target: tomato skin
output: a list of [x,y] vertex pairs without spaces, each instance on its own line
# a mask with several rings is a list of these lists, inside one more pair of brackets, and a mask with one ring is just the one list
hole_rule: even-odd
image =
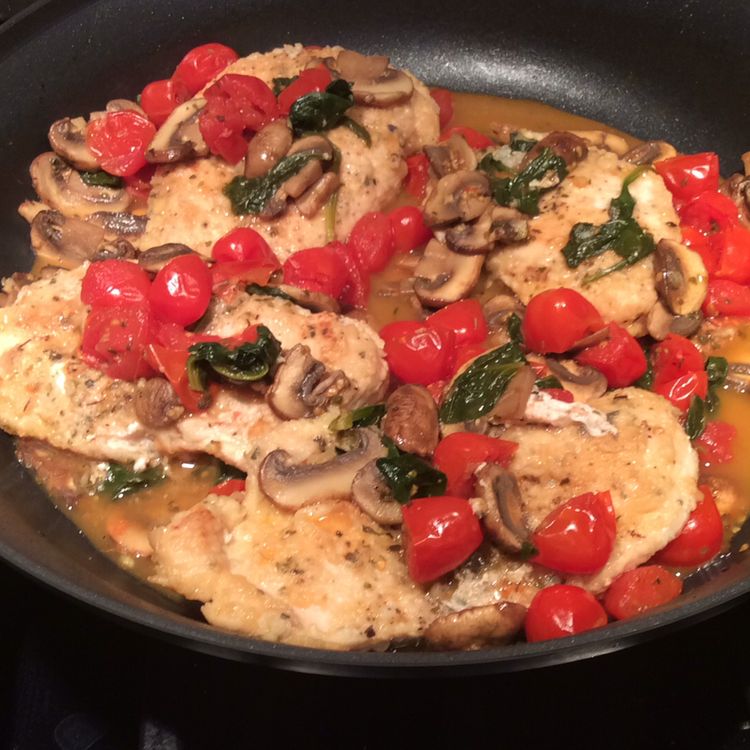
[[268,265],[259,266],[254,261],[232,261],[214,264],[210,271],[212,293],[225,297],[234,287],[251,284],[267,285],[270,278],[277,269],[275,265]]
[[647,565],[622,573],[611,585],[603,599],[605,609],[615,620],[627,619],[669,602],[678,597],[682,591],[682,581],[672,573],[660,565]]
[[403,516],[407,565],[411,578],[418,583],[425,583],[436,579],[460,565],[480,546],[483,536],[479,522],[467,500],[449,495],[416,499],[403,507]]
[[711,237],[711,243],[719,257],[717,266],[714,272],[715,278],[728,279],[742,285],[750,283],[750,231],[741,226],[737,225],[720,230]]
[[479,342],[466,344],[456,348],[454,354],[453,359],[452,374],[457,373],[461,368],[472,360],[486,352],[487,348],[486,342]]
[[719,160],[717,154],[712,152],[704,152],[695,154],[677,156],[655,162],[653,166],[655,170],[663,179],[667,187],[675,198],[680,201],[687,201],[706,191],[717,191],[719,184]]
[[654,387],[654,391],[668,399],[674,406],[684,412],[688,410],[692,401],[695,396],[705,399],[708,389],[708,377],[704,370],[685,374],[674,380]]
[[702,310],[707,317],[722,316],[736,316],[741,317],[750,316],[750,288],[729,280],[716,279],[709,281],[706,297],[702,306]]
[[645,354],[638,342],[626,329],[615,323],[610,323],[608,327],[610,332],[609,339],[584,349],[575,356],[575,360],[582,364],[593,367],[605,375],[609,388],[619,388],[629,386],[645,374],[648,366]]
[[464,432],[455,432],[445,437],[438,444],[433,456],[433,465],[447,475],[447,492],[454,496],[469,498],[473,495],[475,482],[474,472],[483,463],[497,463],[504,467],[509,465],[518,447],[517,443],[476,433]]
[[422,200],[425,196],[429,179],[429,162],[423,152],[406,158],[407,170],[407,175],[404,187],[407,193],[420,200]]
[[679,567],[700,565],[716,556],[721,548],[724,532],[722,520],[709,486],[701,486],[703,496],[690,515],[680,534],[654,556],[653,561],[666,565]]
[[147,301],[151,284],[148,274],[137,264],[118,259],[108,259],[90,264],[82,280],[81,293],[81,299],[85,304],[97,307],[112,307],[124,304],[143,304]]
[[475,299],[466,299],[449,304],[426,318],[425,324],[437,330],[447,330],[453,333],[456,346],[462,346],[466,344],[475,344],[484,342],[488,335],[488,330],[481,304]]
[[439,110],[439,126],[441,130],[445,129],[448,124],[451,120],[453,116],[453,95],[449,90],[442,88],[431,88],[429,93],[438,106]]
[[365,272],[371,273],[383,270],[395,251],[393,229],[389,218],[385,213],[377,211],[364,214],[354,225],[348,239],[348,244],[359,267]]
[[152,283],[149,298],[154,314],[162,320],[176,323],[185,326],[192,324],[203,316],[211,299],[212,281],[210,272],[203,260],[195,254],[177,256],[167,263],[156,275]]
[[122,177],[127,177],[135,174],[147,164],[145,153],[156,132],[155,125],[145,117],[134,111],[108,112],[101,117],[89,122],[86,132],[86,144],[99,161],[102,169],[111,174]]
[[301,288],[325,293],[337,300],[342,294],[349,280],[349,275],[346,264],[337,248],[332,243],[325,246],[300,250],[289,256],[282,266],[284,283]]
[[228,496],[238,492],[244,492],[246,488],[246,480],[238,478],[234,478],[232,479],[228,479],[216,485],[210,490],[210,494],[215,495]]
[[652,349],[651,354],[653,369],[653,386],[659,386],[673,381],[682,376],[695,371],[702,371],[704,367],[703,357],[693,342],[682,336],[670,333]]
[[431,230],[425,225],[423,213],[416,206],[403,206],[391,211],[389,215],[393,236],[395,253],[406,253],[427,243],[433,236]]
[[731,199],[717,192],[706,192],[699,195],[678,209],[682,224],[693,227],[707,234],[735,225],[738,220],[738,212],[737,207]]
[[532,535],[530,540],[539,553],[532,559],[535,563],[560,572],[575,574],[595,573],[608,562],[614,545],[616,530],[615,514],[609,491],[596,493],[586,493],[573,498],[554,509],[542,522]]
[[471,148],[479,150],[489,148],[496,144],[491,139],[478,131],[472,128],[464,126],[452,126],[441,131],[439,138],[440,142],[448,140],[452,135],[457,134],[463,136]]
[[151,181],[155,172],[156,164],[148,164],[134,174],[123,178],[127,190],[134,200],[144,203],[147,201],[151,191]]
[[713,241],[699,230],[694,227],[683,225],[681,227],[683,245],[684,244],[699,254],[709,275],[713,275],[717,270],[719,262],[719,250]]
[[165,79],[152,82],[143,89],[140,96],[140,105],[157,128],[162,125],[177,106],[190,98],[190,94],[186,87],[181,81],[172,79]]
[[170,383],[185,409],[192,414],[204,410],[211,405],[213,393],[218,389],[218,384],[211,384],[208,393],[192,390],[189,386],[186,367],[189,354],[188,348],[170,348],[157,344],[150,344],[147,350],[147,359],[151,362],[155,369],[162,373]]
[[238,59],[238,54],[231,48],[219,43],[208,43],[194,48],[187,53],[176,67],[173,78],[180,81],[187,89],[189,96],[194,95],[230,64]]
[[334,242],[329,245],[337,253],[347,272],[347,281],[341,294],[339,300],[343,306],[363,309],[367,308],[370,292],[370,284],[369,277],[360,267],[355,258],[352,249],[340,242]]
[[323,64],[314,68],[304,70],[300,72],[298,78],[279,93],[278,100],[278,105],[282,114],[288,115],[292,105],[300,98],[305,95],[311,93],[324,91],[332,81],[332,77],[330,72]]
[[545,588],[538,592],[532,601],[527,613],[525,625],[526,638],[529,643],[574,635],[607,625],[607,615],[600,603],[587,591],[577,586],[557,584]]
[[714,421],[707,424],[703,432],[698,439],[694,441],[694,445],[704,466],[716,465],[731,462],[734,458],[733,443],[737,436],[737,429],[729,423],[718,421]]
[[522,323],[522,329],[526,348],[538,353],[564,353],[580,339],[604,327],[603,319],[594,306],[584,297],[576,291],[566,288],[558,288],[544,291],[532,298],[529,302]]
[[447,332],[436,330],[414,321],[401,321],[388,324],[379,332],[384,342],[384,351],[391,372],[404,383],[427,385],[437,380],[446,379],[451,374],[453,354],[453,336]]
[[279,260],[266,241],[260,234],[251,228],[242,227],[230,231],[215,242],[212,249],[212,258],[219,263],[223,262],[238,261],[254,263],[260,266],[272,266],[276,268],[282,267]]

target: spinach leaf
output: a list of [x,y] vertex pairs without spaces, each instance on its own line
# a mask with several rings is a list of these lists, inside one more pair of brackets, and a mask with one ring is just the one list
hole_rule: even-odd
[[270,373],[272,367],[275,363],[281,350],[281,345],[266,326],[260,325],[258,329],[258,341],[251,343],[244,343],[234,349],[217,342],[205,342],[192,345],[189,350],[190,354],[186,365],[189,385],[192,390],[205,392],[209,376],[219,377],[231,383],[240,385],[260,380]]
[[301,97],[291,106],[289,117],[290,123],[297,136],[310,132],[318,132],[328,130],[341,124],[346,111],[355,103],[350,84],[342,79],[337,79],[327,86],[326,90],[322,92],[312,92]]
[[330,427],[331,431],[343,431],[358,427],[364,427],[374,425],[379,425],[382,418],[385,414],[385,405],[381,403],[362,407],[339,415],[338,417],[331,422]]
[[688,410],[685,423],[685,430],[688,436],[692,440],[697,439],[704,431],[706,424],[706,413],[704,400],[698,396],[695,396],[692,401]]
[[266,286],[254,283],[253,283],[246,286],[246,292],[251,295],[261,295],[275,297],[289,301],[296,304],[296,300],[288,294],[277,287],[273,286]]
[[635,386],[646,390],[650,390],[653,384],[654,374],[654,368],[649,347],[642,343],[640,343],[646,357],[647,365],[647,370],[634,384]]
[[369,147],[371,147],[372,141],[369,131],[362,124],[347,116],[345,116],[341,119],[340,124],[346,127],[354,133],[358,137]]
[[495,405],[506,389],[512,379],[526,360],[518,344],[510,343],[502,347],[493,350],[475,359],[454,381],[440,409],[440,418],[442,422],[449,424],[476,419],[488,413]]
[[231,479],[246,479],[247,473],[235,467],[220,460],[217,467],[218,471],[218,475],[214,484],[220,484]]
[[537,379],[534,384],[536,388],[540,390],[547,389],[562,389],[563,385],[557,377],[553,376],[548,376],[543,378]]
[[376,459],[376,465],[391,490],[394,497],[399,503],[404,504],[417,497],[435,496],[444,494],[447,483],[446,475],[415,455],[400,451],[392,440],[384,437],[383,442],[388,448],[388,457]]
[[159,466],[150,468],[143,471],[137,472],[131,468],[115,462],[109,462],[104,478],[97,488],[99,492],[109,495],[115,501],[121,500],[128,495],[151,486],[163,480],[166,476],[164,468]]
[[705,368],[708,378],[708,391],[705,402],[706,411],[710,414],[715,412],[719,405],[719,400],[718,391],[723,385],[728,373],[728,363],[725,357],[711,356],[706,361]]
[[517,132],[511,134],[509,146],[511,150],[516,151],[529,152],[539,141],[532,139],[525,139],[519,136]]
[[273,78],[272,83],[272,88],[275,96],[278,97],[280,93],[296,80],[297,80],[299,76],[294,76],[292,77],[279,77]]
[[499,172],[515,172],[512,168],[507,165],[501,160],[494,157],[491,153],[486,153],[478,163],[478,168],[491,176],[495,176]]
[[124,183],[122,178],[108,173],[102,170],[96,171],[83,171],[79,172],[81,178],[84,183],[89,186],[119,189],[123,187]]
[[507,324],[507,329],[510,341],[520,347],[523,345],[523,340],[522,323],[521,319],[517,313],[513,313],[508,317]]

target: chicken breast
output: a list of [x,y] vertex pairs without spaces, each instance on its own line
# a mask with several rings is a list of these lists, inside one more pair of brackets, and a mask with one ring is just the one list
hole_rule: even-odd
[[[293,205],[278,219],[264,220],[254,216],[236,216],[222,188],[242,169],[230,166],[220,158],[211,157],[157,169],[148,205],[148,227],[138,243],[142,249],[170,242],[181,242],[208,256],[215,240],[236,226],[252,226],[266,238],[283,261],[294,250],[324,245],[326,241],[325,215],[322,211],[310,218],[304,218]],[[357,219],[365,213],[386,207],[397,197],[406,174],[405,157],[437,139],[439,130],[437,106],[422,83],[414,79],[414,93],[407,102],[384,108],[354,106],[347,114],[367,128],[373,141],[369,147],[349,129],[340,126],[326,134],[341,152],[340,186],[337,203],[335,233],[337,239],[345,240]],[[270,85],[276,77],[292,77],[317,60],[336,56],[342,48],[331,46],[314,51],[295,44],[266,53],[256,53],[235,62],[224,72],[256,76]]]
[[[614,321],[625,326],[635,335],[645,334],[645,317],[657,300],[653,277],[653,262],[650,256],[633,265],[587,285],[582,280],[589,274],[612,265],[621,259],[611,250],[573,269],[568,267],[562,251],[576,222],[587,222],[600,226],[607,221],[610,201],[619,195],[625,178],[635,167],[608,150],[591,146],[585,159],[573,168],[558,188],[547,193],[540,201],[540,214],[530,221],[530,240],[495,252],[488,260],[487,267],[491,274],[509,286],[525,304],[534,296],[547,289],[565,287],[577,290],[593,303],[607,322]],[[664,238],[680,241],[679,220],[672,204],[671,196],[660,177],[652,172],[645,172],[629,186],[636,203],[634,217],[641,227],[652,234],[657,242]]]

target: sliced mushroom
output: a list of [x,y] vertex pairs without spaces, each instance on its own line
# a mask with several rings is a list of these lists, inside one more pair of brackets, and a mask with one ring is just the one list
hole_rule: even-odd
[[479,280],[485,257],[480,255],[468,256],[456,253],[434,238],[428,244],[414,272],[414,291],[421,302],[428,307],[441,307],[469,296]]
[[688,315],[699,310],[705,298],[708,284],[708,275],[700,255],[683,244],[663,238],[657,245],[654,256],[655,283],[657,291],[669,309],[677,315]]
[[327,312],[340,313],[340,307],[337,301],[325,293],[303,289],[289,285],[281,284],[276,287],[285,294],[292,298],[296,304],[313,312]]
[[588,146],[585,140],[572,132],[564,131],[553,131],[542,138],[529,150],[521,163],[521,170],[535,159],[546,148],[550,148],[554,153],[562,158],[569,169],[586,158],[588,151]]
[[364,55],[352,50],[342,50],[335,61],[335,68],[342,78],[348,81],[373,80],[384,74],[388,68],[390,61],[389,57],[378,55]]
[[193,254],[198,254],[189,247],[180,243],[168,243],[150,248],[142,252],[138,258],[138,264],[147,271],[154,273],[158,272],[168,262],[174,258],[182,255]]
[[48,205],[40,201],[25,200],[19,205],[18,210],[19,215],[30,224],[39,213],[45,210],[51,210]]
[[670,144],[664,141],[648,141],[627,151],[622,157],[622,159],[636,165],[650,164],[657,161],[675,156],[676,152],[675,148]]
[[286,180],[283,184],[280,189],[288,197],[294,199],[298,198],[321,178],[323,174],[323,169],[320,160],[314,159],[307,162],[297,173]]
[[101,227],[108,232],[118,235],[132,236],[141,234],[145,231],[149,217],[134,214],[124,211],[115,212],[103,211],[90,214],[87,218],[87,221]]
[[657,301],[653,308],[649,311],[646,322],[648,333],[655,339],[661,341],[669,334],[673,333],[687,337],[691,336],[698,331],[703,320],[703,316],[700,310],[690,314],[678,316],[671,313],[661,301]]
[[245,160],[244,173],[245,177],[250,178],[260,177],[268,173],[287,153],[292,145],[293,137],[292,132],[286,120],[281,119],[273,121],[261,129],[249,142]]
[[280,417],[286,419],[299,419],[321,414],[334,402],[343,403],[352,383],[341,370],[329,371],[324,364],[312,356],[308,347],[302,344],[297,344],[285,354],[284,361],[277,369],[272,386],[267,393],[266,397],[269,404]]
[[425,630],[424,637],[428,644],[437,649],[466,650],[476,650],[486,646],[505,643],[512,639],[520,630],[524,623],[527,609],[522,605],[512,602],[502,601],[497,603],[474,607],[439,616]]
[[292,510],[320,500],[346,497],[350,493],[354,477],[368,463],[384,456],[386,452],[377,431],[369,428],[362,428],[355,431],[355,445],[351,450],[323,463],[315,464],[294,464],[289,453],[284,450],[275,450],[267,455],[260,466],[259,481],[262,491],[272,500],[282,507]]
[[382,425],[383,433],[391,439],[401,450],[425,457],[432,455],[439,440],[439,424],[437,406],[429,391],[424,386],[407,384],[399,387],[386,400],[386,412]]
[[352,93],[356,102],[365,105],[379,107],[388,107],[409,99],[413,92],[413,81],[407,74],[399,70],[389,67],[389,58],[382,56],[366,56],[350,50],[341,50],[334,64],[335,69],[341,77],[352,83]]
[[468,222],[480,216],[490,204],[490,187],[488,177],[479,171],[462,170],[442,177],[431,191],[425,203],[425,221],[431,227],[447,225],[460,221]]
[[173,424],[183,416],[185,409],[170,383],[166,379],[159,377],[154,377],[141,382],[137,387],[134,399],[134,407],[137,418],[145,427],[160,428]]
[[40,198],[52,208],[61,212],[67,216],[82,218],[104,209],[111,211],[126,211],[132,199],[126,189],[94,186],[90,186],[84,183],[79,173],[54,153],[48,152],[35,158],[30,167],[30,173],[34,187]]
[[503,393],[487,416],[488,421],[493,424],[506,421],[519,420],[523,417],[536,380],[536,374],[530,366],[524,364],[511,379]]
[[468,255],[487,254],[496,249],[498,245],[503,245],[526,240],[529,235],[529,224],[528,217],[515,209],[494,204],[490,204],[480,217],[472,223],[459,223],[445,232],[445,242],[452,251]]
[[611,151],[621,157],[628,151],[628,142],[621,136],[600,130],[573,130],[573,134],[582,138],[590,145]]
[[475,152],[469,145],[464,137],[457,133],[451,136],[446,143],[425,146],[424,152],[428,159],[432,168],[439,177],[461,170],[475,170],[477,166],[477,160]]
[[38,260],[45,265],[68,269],[72,269],[94,256],[105,238],[105,232],[98,227],[80,219],[64,216],[59,211],[41,211],[33,220],[31,226],[31,243]]
[[136,102],[128,99],[119,98],[119,99],[110,100],[106,105],[106,112],[133,111],[146,117],[146,114],[142,107]]
[[490,539],[500,548],[512,554],[518,554],[529,537],[529,530],[527,524],[526,511],[517,481],[513,473],[494,463],[486,463],[475,472],[477,490],[482,502],[479,504],[481,521]]
[[194,98],[176,107],[154,136],[146,152],[146,159],[151,163],[171,163],[193,158],[206,156],[210,153],[199,127],[199,119],[200,113],[206,104],[206,100],[201,98]]
[[358,471],[354,478],[351,488],[352,500],[366,513],[377,522],[383,525],[398,525],[402,523],[403,517],[401,506],[393,497],[391,490],[377,466],[375,460],[369,462]]
[[750,227],[750,179],[746,176],[735,173],[721,186],[721,191],[733,200],[737,206],[739,218],[746,226]]
[[106,242],[99,246],[91,261],[98,261],[114,259],[135,259],[137,255],[135,247],[127,240],[123,238],[118,238],[112,241]]
[[53,123],[48,132],[48,138],[53,151],[77,169],[91,171],[100,169],[99,161],[86,144],[86,120],[81,116],[76,118],[64,118]]
[[296,200],[296,207],[301,215],[309,218],[317,214],[325,205],[330,198],[338,189],[340,185],[340,178],[336,172],[330,171],[325,173]]
[[562,361],[552,358],[547,358],[546,363],[551,373],[560,380],[562,386],[573,394],[575,401],[580,402],[586,402],[601,397],[607,391],[607,381],[605,376],[594,368],[578,364],[573,360],[566,360]]
[[508,319],[513,313],[517,314],[523,312],[523,306],[518,299],[509,294],[498,294],[493,297],[483,304],[483,310],[486,322],[490,331],[506,330]]
[[333,159],[334,151],[333,145],[329,139],[322,135],[316,134],[303,137],[294,142],[288,152],[289,156],[299,153],[309,152],[317,156],[323,161],[330,161]]

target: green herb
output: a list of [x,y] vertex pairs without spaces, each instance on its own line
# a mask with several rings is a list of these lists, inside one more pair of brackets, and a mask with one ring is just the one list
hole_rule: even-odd
[[205,342],[193,345],[189,348],[190,355],[187,362],[187,373],[190,389],[205,392],[209,376],[218,376],[231,383],[240,385],[257,381],[268,375],[276,361],[281,350],[281,345],[266,326],[260,325],[258,329],[258,341],[250,343],[244,343],[234,349],[218,342]]
[[273,92],[276,97],[285,89],[292,83],[298,79],[298,76],[291,77],[279,77],[273,78],[272,83]]
[[326,237],[326,242],[332,242],[335,238],[336,213],[338,200],[339,191],[337,189],[329,198],[325,205],[324,210]]
[[289,117],[290,123],[297,136],[310,132],[319,132],[328,130],[342,124],[346,112],[354,103],[354,98],[349,83],[341,79],[337,79],[327,86],[326,90],[322,92],[312,92],[301,97],[291,106]]
[[220,484],[231,479],[246,479],[247,473],[233,466],[222,461],[219,461],[217,466],[218,474],[214,484]]
[[254,283],[246,286],[246,292],[251,295],[260,295],[280,298],[297,304],[293,297],[277,287],[273,286],[265,286]]
[[652,359],[650,355],[650,348],[641,342],[641,346],[645,355],[647,363],[647,370],[634,384],[635,386],[646,390],[650,390],[653,384],[654,376],[654,371]]
[[561,389],[563,388],[562,384],[558,378],[554,376],[546,376],[548,377],[537,379],[535,382],[535,387],[540,390],[547,389]]
[[478,163],[478,168],[491,176],[495,176],[499,172],[514,172],[515,170],[508,166],[501,160],[494,157],[491,153],[486,153]]
[[702,398],[695,396],[692,401],[688,410],[685,423],[685,430],[688,436],[692,440],[697,439],[704,431],[706,424],[706,414],[705,403]]
[[539,141],[532,139],[525,139],[519,136],[518,133],[512,133],[509,145],[511,150],[516,151],[529,152]]
[[518,344],[510,343],[502,347],[493,350],[475,359],[454,381],[440,409],[440,418],[442,422],[449,424],[476,419],[488,413],[495,405],[504,392],[512,379],[526,360]]
[[118,189],[122,188],[124,185],[122,178],[108,173],[102,170],[96,171],[83,171],[79,172],[81,179],[86,185],[96,187],[104,187]]
[[416,497],[424,497],[440,495],[444,494],[447,483],[446,475],[415,455],[400,451],[390,438],[383,438],[383,442],[388,448],[388,457],[376,459],[376,465],[390,488],[395,499],[400,503],[406,503]]
[[519,553],[521,560],[525,561],[530,559],[538,555],[538,550],[532,543],[528,541],[523,541]]
[[163,480],[167,476],[163,467],[154,467],[138,472],[124,465],[110,461],[104,478],[97,488],[98,491],[108,495],[115,501],[121,500],[129,494],[145,489]]
[[728,373],[728,363],[725,357],[709,356],[706,362],[705,367],[708,379],[708,391],[705,403],[706,410],[709,414],[715,412],[719,404],[718,390],[723,386]]
[[523,345],[523,340],[522,323],[521,319],[517,313],[513,313],[508,317],[507,324],[507,329],[510,341],[520,347]]
[[233,211],[236,215],[255,214],[260,214],[283,183],[296,174],[312,159],[320,159],[321,155],[308,151],[303,151],[284,158],[279,162],[264,176],[252,178],[236,176],[224,187],[224,192],[231,202]]
[[371,147],[372,141],[369,131],[362,124],[347,116],[345,116],[341,119],[340,124],[346,127],[354,133],[358,137],[369,147]]
[[342,414],[331,422],[330,429],[336,432],[348,430],[357,427],[364,427],[379,424],[385,413],[385,404],[375,404],[359,408]]

